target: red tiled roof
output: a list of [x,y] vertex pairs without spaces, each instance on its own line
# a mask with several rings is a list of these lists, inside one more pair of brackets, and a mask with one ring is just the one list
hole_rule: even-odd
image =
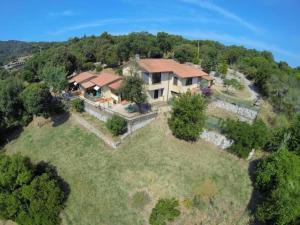
[[180,77],[184,78],[193,77],[197,77],[208,76],[208,74],[203,71],[192,66],[191,65],[181,64],[171,59],[139,59],[138,62],[139,66],[146,71],[151,73],[162,72],[172,72],[179,76]]
[[102,87],[106,85],[108,85],[114,82],[122,79],[123,78],[113,73],[107,72],[103,72],[95,78],[91,80],[90,81],[96,85],[100,87]]
[[94,86],[96,85],[92,82],[90,81],[86,81],[88,82],[81,83],[81,86],[86,89],[89,88],[93,87]]
[[81,73],[77,75],[76,76],[71,78],[69,81],[70,82],[82,83],[83,82],[88,81],[96,77],[96,75],[89,72],[84,72],[82,73]]
[[109,87],[110,88],[114,90],[118,90],[122,85],[123,84],[123,80],[120,80],[116,81],[110,84]]

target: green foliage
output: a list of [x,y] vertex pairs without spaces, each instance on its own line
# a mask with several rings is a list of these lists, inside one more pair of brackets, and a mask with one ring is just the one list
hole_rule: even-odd
[[114,136],[115,134],[115,136],[123,134],[127,132],[127,121],[123,118],[119,116],[115,115],[113,115],[113,117],[107,121],[106,125],[107,127]]
[[81,68],[83,71],[91,71],[95,69],[97,67],[93,64],[95,63],[89,62],[87,62],[83,64]]
[[19,125],[20,125],[20,121],[22,117],[24,114],[24,109],[19,95],[23,91],[24,87],[22,83],[18,79],[12,78],[4,80],[0,80],[0,113],[2,117],[2,120],[3,126],[8,127],[13,127]]
[[262,120],[257,120],[251,125],[245,122],[236,121],[232,120],[226,120],[223,125],[223,131],[228,138],[234,141],[233,145],[230,147],[230,151],[235,154],[239,157],[243,158],[247,158],[252,149],[261,148],[265,146],[269,138],[269,132],[267,127]]
[[228,65],[226,63],[222,63],[219,65],[218,66],[217,72],[225,76],[226,76],[228,69]]
[[300,156],[300,117],[296,116],[292,121],[289,127],[282,127],[274,129],[272,133],[271,137],[267,145],[267,149],[271,151],[276,151],[283,148],[286,148]]
[[42,73],[42,77],[45,82],[50,89],[51,90],[54,92],[59,92],[63,90],[67,87],[68,84],[67,79],[67,74],[64,67],[62,66],[57,66],[55,67],[51,65],[47,65],[43,68]]
[[60,223],[60,219],[59,215],[64,205],[64,201],[66,200],[66,195],[60,186],[59,179],[55,173],[47,169],[41,173],[38,168],[31,164],[30,160],[28,158],[18,155],[8,156],[4,155],[0,155],[0,218],[7,220],[12,220],[21,225],[36,225],[40,224],[55,225]]
[[228,86],[227,87],[231,86],[236,89],[239,90],[241,90],[245,87],[236,79],[224,79],[224,85]]
[[172,108],[171,117],[168,121],[169,126],[175,136],[181,139],[188,141],[194,141],[198,139],[200,134],[203,129],[205,121],[205,116],[206,102],[204,98],[200,95],[194,94],[188,92],[184,94],[181,94],[178,98],[174,99]]
[[168,223],[166,222],[171,222],[175,220],[175,218],[179,216],[180,215],[180,211],[177,209],[179,205],[178,200],[177,200],[173,198],[171,199],[160,199],[152,210],[150,217],[149,222],[151,225],[165,225]]
[[193,62],[194,59],[196,54],[196,48],[189,44],[184,44],[177,46],[174,50],[174,58],[178,60],[180,63],[189,62]]
[[103,69],[101,65],[97,65],[96,68],[96,72],[101,72]]
[[120,90],[120,93],[121,91],[123,97],[128,100],[134,102],[140,109],[141,104],[146,103],[147,97],[144,88],[144,81],[135,74],[131,75],[133,76],[129,76],[125,78],[125,81],[123,85]]
[[24,107],[29,114],[36,115],[45,115],[48,113],[51,99],[51,95],[47,86],[41,83],[33,83],[26,87],[24,91],[21,93],[21,97]]
[[84,112],[84,101],[80,99],[75,99],[73,100],[72,101],[72,108],[77,112]]
[[258,204],[256,211],[256,216],[258,220],[269,224],[282,225],[297,224],[297,220],[299,223],[300,211],[300,158],[296,155],[284,149],[265,158],[257,165],[255,173],[255,188],[262,194],[262,198]]

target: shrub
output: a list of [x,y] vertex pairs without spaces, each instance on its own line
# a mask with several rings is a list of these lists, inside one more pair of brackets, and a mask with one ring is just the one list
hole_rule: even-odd
[[204,98],[200,95],[194,94],[188,92],[181,95],[177,98],[174,99],[172,108],[171,117],[168,121],[169,126],[175,136],[181,139],[188,141],[194,141],[198,139],[200,134],[203,129],[205,121],[205,116],[206,102]]
[[262,120],[255,121],[253,125],[251,125],[245,122],[235,121],[231,120],[227,120],[222,124],[223,131],[228,138],[234,141],[233,145],[228,149],[233,153],[242,158],[247,158],[252,149],[260,148],[265,146],[268,140],[269,136],[269,132],[267,127]]
[[150,217],[149,222],[151,225],[166,225],[166,222],[170,222],[175,220],[174,219],[180,215],[180,211],[176,208],[179,206],[178,200],[177,200],[173,198],[171,199],[160,199],[152,210]]
[[86,71],[93,70],[97,67],[93,64],[95,63],[89,62],[86,63],[85,62],[82,66],[82,70]]
[[211,97],[213,93],[213,90],[211,88],[207,87],[206,88],[202,88],[201,90],[203,95],[206,97]]
[[244,88],[244,86],[236,79],[225,79],[224,81],[224,85],[228,86],[227,87],[231,86],[236,89],[239,90],[245,89]]
[[42,224],[53,225],[60,224],[60,219],[59,215],[64,206],[64,203],[67,197],[67,193],[63,191],[62,184],[62,180],[58,175],[46,167],[43,172],[39,171],[38,167],[32,164],[28,158],[18,155],[8,156],[0,154],[0,218],[7,220],[12,220],[21,225]]
[[258,220],[267,224],[283,225],[298,224],[300,216],[300,158],[295,154],[284,149],[282,149],[275,153],[274,153],[260,161],[257,166],[254,175],[254,180],[255,188],[261,193],[261,198],[257,205],[255,215]]
[[97,65],[96,67],[96,71],[99,72],[101,72],[103,69],[101,65]]
[[83,112],[84,110],[84,101],[80,99],[76,99],[72,100],[72,108],[77,112]]
[[123,134],[127,132],[127,121],[123,118],[119,116],[115,115],[112,118],[107,121],[106,125],[107,127],[114,136],[115,134],[115,136]]

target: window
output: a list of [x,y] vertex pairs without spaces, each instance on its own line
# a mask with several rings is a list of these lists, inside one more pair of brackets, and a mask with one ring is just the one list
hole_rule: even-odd
[[154,93],[153,98],[156,99],[162,96],[163,94],[163,89],[156,89],[158,90],[154,90]]
[[178,84],[178,78],[174,76],[173,81],[173,85],[177,86]]
[[152,76],[152,84],[162,83],[161,82],[161,73],[153,73]]
[[193,81],[193,78],[187,78],[186,81],[186,86],[192,85]]

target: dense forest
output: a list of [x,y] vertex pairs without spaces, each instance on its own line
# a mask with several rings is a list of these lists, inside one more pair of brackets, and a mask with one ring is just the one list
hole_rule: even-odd
[[[99,36],[85,36],[81,38],[74,37],[66,42],[56,43],[51,43],[44,45],[45,49],[37,52],[33,56],[25,65],[25,67],[18,71],[9,72],[2,70],[0,72],[1,83],[8,82],[19,85],[21,79],[27,83],[43,81],[51,91],[58,92],[64,89],[66,84],[66,77],[74,72],[95,69],[95,62],[101,62],[102,66],[112,67],[118,71],[120,67],[123,63],[128,61],[137,54],[142,58],[150,57],[155,58],[173,58],[182,63],[187,62],[192,62],[196,64],[200,64],[203,69],[208,72],[213,71],[222,71],[226,67],[230,67],[238,70],[242,72],[252,79],[262,94],[273,106],[277,113],[280,113],[289,119],[300,110],[300,67],[296,68],[292,68],[285,62],[276,62],[271,52],[265,51],[259,51],[252,49],[247,49],[241,46],[226,46],[218,42],[205,40],[189,40],[179,36],[161,32],[156,35],[145,32],[131,33],[127,35],[114,36],[107,33],[103,33]],[[39,45],[37,44],[24,44],[16,42],[19,50],[10,50],[10,52],[34,51]],[[0,100],[0,108],[7,109],[8,107]],[[10,85],[3,84],[7,89]],[[3,121],[7,120],[4,115]],[[14,48],[6,47],[10,49]]]

